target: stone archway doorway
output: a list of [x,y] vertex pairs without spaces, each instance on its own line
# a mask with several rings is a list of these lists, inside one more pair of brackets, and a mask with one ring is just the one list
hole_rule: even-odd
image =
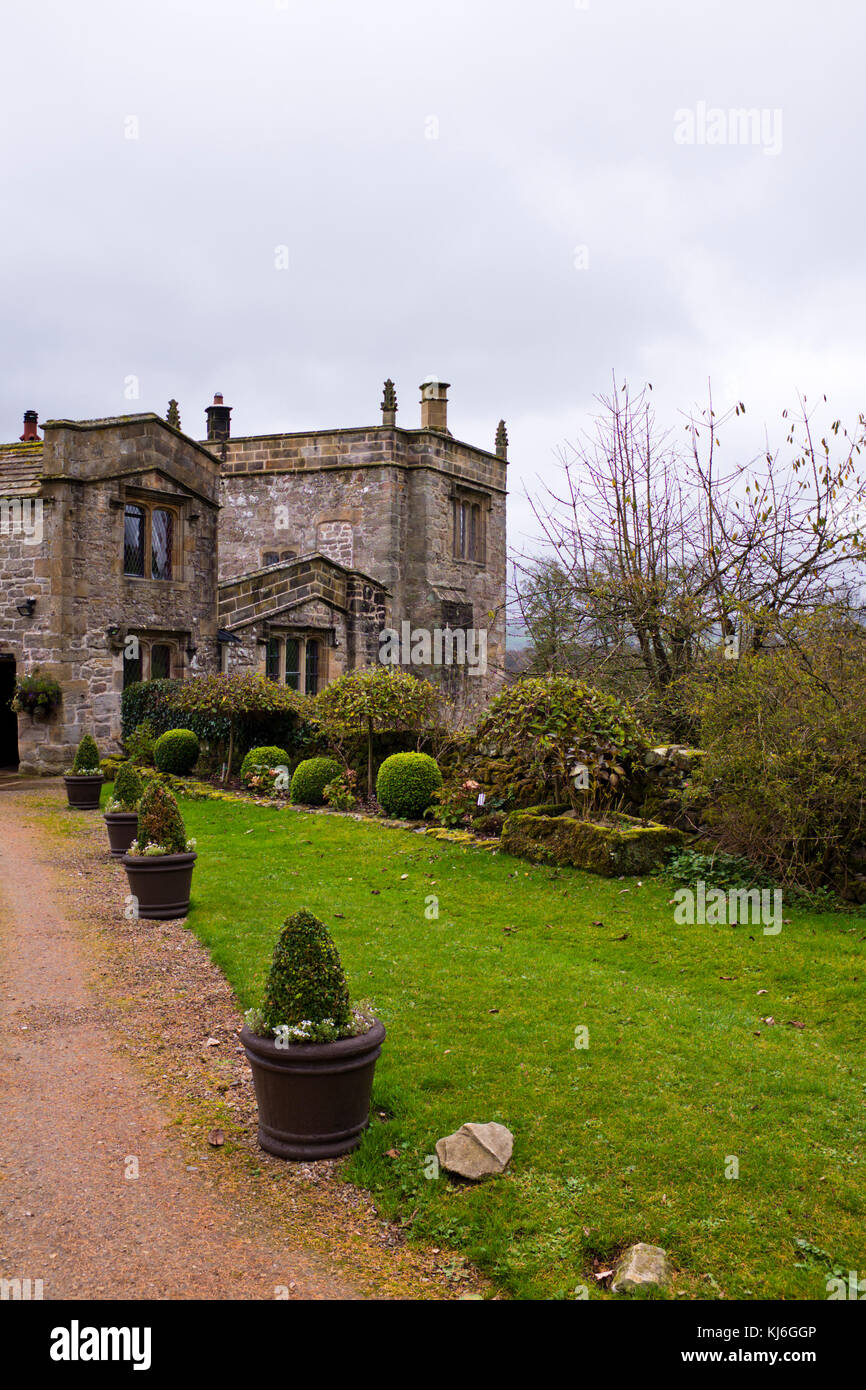
[[16,663],[14,657],[8,654],[0,653],[0,770],[17,770],[19,763],[18,736],[18,724],[17,715],[9,707],[14,694],[16,677]]

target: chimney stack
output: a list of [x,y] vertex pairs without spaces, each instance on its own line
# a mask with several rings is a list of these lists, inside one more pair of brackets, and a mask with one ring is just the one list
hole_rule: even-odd
[[441,431],[447,434],[447,393],[450,384],[446,383],[431,375],[427,377],[421,385],[421,428]]
[[215,393],[213,405],[206,408],[207,428],[207,441],[224,441],[230,439],[230,418],[232,408],[224,405],[222,393]]
[[24,414],[24,432],[20,437],[21,442],[39,441],[39,437],[37,432],[38,418],[38,412],[31,410],[27,410]]

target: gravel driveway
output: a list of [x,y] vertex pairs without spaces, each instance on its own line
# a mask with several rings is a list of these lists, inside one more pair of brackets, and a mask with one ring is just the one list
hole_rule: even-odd
[[122,867],[109,861],[102,815],[66,811],[62,784],[0,790],[0,1277],[41,1280],[45,1299],[265,1299],[454,1298],[483,1291],[476,1274],[444,1251],[420,1252],[407,1247],[399,1230],[379,1220],[369,1198],[339,1179],[339,1163],[285,1164],[260,1152],[255,1142],[255,1109],[249,1071],[236,1037],[241,1020],[227,983],[183,923],[129,923],[122,917],[126,883]]

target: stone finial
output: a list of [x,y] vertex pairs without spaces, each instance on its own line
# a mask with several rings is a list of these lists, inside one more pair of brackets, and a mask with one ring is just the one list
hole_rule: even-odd
[[495,451],[497,456],[507,461],[508,436],[505,421],[501,419],[497,428],[495,440]]
[[168,404],[166,419],[169,424],[177,430],[181,430],[181,420],[177,400],[171,399]]
[[381,405],[383,426],[394,427],[396,423],[396,415],[398,406],[394,382],[389,378],[384,384],[383,399]]

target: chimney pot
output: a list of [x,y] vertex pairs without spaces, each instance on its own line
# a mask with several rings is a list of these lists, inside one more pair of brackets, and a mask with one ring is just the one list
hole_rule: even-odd
[[206,408],[207,430],[207,441],[224,441],[230,438],[231,423],[230,419],[232,407],[224,405],[222,393],[215,393],[213,405]]
[[39,437],[37,432],[38,418],[37,412],[33,410],[28,410],[24,412],[24,432],[20,437],[21,442],[37,441]]

